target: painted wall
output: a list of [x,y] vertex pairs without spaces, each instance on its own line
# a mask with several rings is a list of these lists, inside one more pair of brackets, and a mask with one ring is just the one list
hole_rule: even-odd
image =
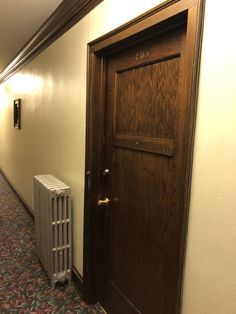
[[235,11],[236,7],[235,1],[231,0],[224,2],[217,0],[206,0],[206,7],[202,57],[197,122],[195,140],[190,213],[189,230],[188,238],[183,307],[183,314],[236,314],[236,43],[234,34],[236,27]]
[[[151,8],[162,1],[149,0],[144,2],[135,0],[126,1],[106,0],[79,23],[15,75],[1,86],[0,97],[0,166],[18,192],[33,210],[33,175],[50,173],[56,176],[71,186],[73,198],[74,238],[74,252],[73,263],[81,275],[83,271],[83,217],[84,183],[85,145],[85,119],[86,97],[87,43]],[[22,130],[13,129],[12,115],[12,103],[15,98],[22,98]]]
[[[87,43],[163,1],[121,0],[105,0],[79,23],[19,72],[0,87],[0,166],[7,175],[16,189],[31,207],[33,207],[33,193],[32,176],[41,173],[52,173],[72,186],[74,217],[74,264],[82,275],[84,166],[86,84],[86,71]],[[235,229],[236,203],[236,98],[235,82],[236,64],[236,45],[233,39],[236,26],[233,10],[227,11],[227,15],[222,13],[222,2],[218,0],[207,0],[201,70],[198,112],[194,156],[189,232],[188,237],[182,314],[236,314],[236,233]],[[12,102],[14,98],[22,98],[22,130],[15,130],[12,125]],[[233,5],[233,0],[227,2]]]

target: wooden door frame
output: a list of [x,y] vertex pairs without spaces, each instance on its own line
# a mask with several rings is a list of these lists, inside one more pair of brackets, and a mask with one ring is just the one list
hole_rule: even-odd
[[100,210],[97,206],[97,202],[100,196],[99,186],[101,179],[103,145],[104,139],[103,134],[104,118],[106,58],[110,55],[132,45],[177,26],[182,25],[186,25],[186,39],[185,70],[187,74],[188,82],[185,82],[186,92],[185,99],[189,105],[188,122],[188,130],[185,137],[186,148],[184,155],[186,163],[185,174],[185,187],[183,193],[184,219],[185,229],[182,236],[181,265],[179,280],[179,297],[176,306],[176,313],[179,313],[181,305],[183,276],[187,233],[188,217],[190,200],[191,174],[196,113],[200,56],[204,6],[205,0],[169,0],[102,37],[88,44],[88,70],[87,93],[86,150],[85,181],[84,235],[84,271],[83,275],[84,291],[85,300],[90,303],[94,303],[99,301],[99,289],[101,262],[101,243],[102,223]]

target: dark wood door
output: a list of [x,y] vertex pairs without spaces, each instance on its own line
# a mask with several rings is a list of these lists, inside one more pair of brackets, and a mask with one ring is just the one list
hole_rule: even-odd
[[185,165],[185,148],[186,116],[187,110],[182,91],[183,75],[185,32],[184,26],[177,29],[172,30],[140,43],[134,47],[125,49],[107,58],[104,133],[104,150],[102,163],[104,169],[109,169],[109,174],[105,173],[101,183],[101,195],[111,200],[108,206],[102,206],[105,230],[102,243],[103,250],[101,292],[101,302],[108,313],[115,314],[143,313],[148,314],[175,314],[178,295],[183,242],[183,234],[185,226],[183,215],[183,200]]

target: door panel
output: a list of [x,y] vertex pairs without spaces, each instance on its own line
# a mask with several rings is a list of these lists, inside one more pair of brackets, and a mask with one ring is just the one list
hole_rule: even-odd
[[116,74],[116,84],[115,91],[116,95],[115,106],[115,133],[119,134],[158,138],[173,138],[174,134],[175,126],[176,111],[178,100],[179,56],[174,58],[160,61],[158,60],[154,63],[146,65],[140,65],[139,67],[124,71]]
[[181,237],[183,230],[183,189],[184,165],[183,150],[185,117],[186,107],[181,95],[185,34],[184,27],[177,30],[172,30],[153,39],[142,42],[134,47],[125,49],[107,58],[105,123],[104,132],[104,154],[102,164],[110,170],[110,174],[101,185],[101,194],[105,194],[111,199],[111,203],[105,209],[105,235],[102,242],[103,252],[103,265],[101,291],[101,303],[108,312],[114,314],[138,313],[153,314],[171,314],[175,313],[181,253]]

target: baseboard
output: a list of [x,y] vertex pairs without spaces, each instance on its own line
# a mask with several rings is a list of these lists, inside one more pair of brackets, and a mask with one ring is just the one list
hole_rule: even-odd
[[[21,196],[15,189],[11,183],[11,182],[5,173],[1,168],[0,171],[0,172],[3,176],[12,190],[19,200],[20,202],[23,206],[27,213],[33,221],[35,220],[33,212],[29,205],[27,204]],[[73,265],[72,267],[72,280],[81,296],[83,296],[83,281],[81,276],[77,270]]]
[[83,296],[83,280],[81,276],[77,270],[73,265],[72,268],[72,280],[77,288],[81,296]]
[[27,213],[34,222],[34,215],[32,209],[30,207],[21,196],[15,189],[8,177],[2,169],[0,169],[0,172],[3,176],[12,190],[19,200],[20,202],[23,206]]

